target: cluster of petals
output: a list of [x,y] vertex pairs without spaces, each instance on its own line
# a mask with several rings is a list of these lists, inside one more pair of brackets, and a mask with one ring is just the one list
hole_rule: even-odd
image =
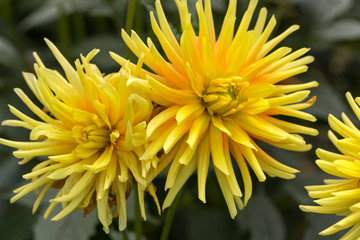
[[[15,190],[14,201],[33,191],[39,194],[34,206],[35,211],[49,187],[60,189],[51,202],[45,217],[49,215],[56,205],[61,203],[62,209],[52,220],[59,220],[76,209],[83,209],[85,215],[97,207],[98,217],[107,233],[113,217],[119,217],[119,230],[126,228],[126,200],[135,185],[137,190],[142,214],[145,219],[144,202],[144,192],[149,192],[161,212],[152,180],[167,167],[165,190],[169,190],[162,206],[163,209],[170,206],[177,194],[192,174],[197,171],[199,200],[206,202],[206,181],[209,170],[212,166],[232,218],[246,205],[252,194],[251,169],[262,183],[267,176],[288,179],[294,178],[298,170],[281,163],[269,155],[259,146],[260,141],[279,148],[295,151],[307,151],[312,148],[301,135],[318,135],[318,130],[290,121],[294,118],[315,122],[315,117],[303,110],[313,105],[316,97],[309,97],[309,89],[318,86],[317,82],[279,84],[284,80],[307,71],[307,65],[313,61],[313,57],[304,55],[310,50],[306,47],[295,51],[288,47],[275,48],[284,39],[300,27],[295,24],[274,38],[269,38],[277,23],[273,15],[267,22],[267,9],[261,8],[254,27],[250,26],[258,1],[252,0],[236,29],[236,0],[230,0],[219,36],[216,37],[210,0],[199,0],[196,4],[199,31],[194,30],[186,0],[175,0],[179,12],[182,29],[179,40],[175,37],[159,0],[155,0],[156,14],[150,13],[151,26],[162,48],[158,50],[150,38],[144,43],[135,32],[122,34],[125,43],[138,58],[138,63],[134,64],[114,53],[110,54],[122,67],[119,72],[105,75],[89,61],[99,52],[95,50],[75,62],[75,69],[70,65],[52,43],[47,40],[48,45],[62,67],[67,78],[56,71],[47,69],[36,54],[35,74],[24,73],[27,84],[44,108],[38,108],[19,88],[14,91],[40,120],[27,116],[10,105],[10,111],[21,120],[5,120],[4,125],[28,128],[31,142],[24,142],[0,139],[0,143],[17,149],[14,154],[23,164],[38,156],[46,156],[24,178],[32,181]],[[243,183],[237,182],[240,175]]]
[[125,66],[118,72],[103,76],[96,65],[91,64],[90,60],[97,54],[98,50],[91,51],[86,57],[82,56],[75,62],[76,70],[71,66],[52,43],[46,39],[48,45],[65,72],[67,80],[57,71],[46,68],[35,52],[34,56],[37,62],[34,66],[36,74],[24,73],[24,77],[30,89],[44,108],[37,107],[21,89],[15,89],[16,93],[39,120],[26,115],[10,105],[10,111],[20,120],[4,120],[3,125],[26,128],[30,130],[30,142],[25,142],[0,139],[0,143],[18,149],[12,154],[21,159],[20,164],[24,164],[35,157],[46,156],[46,160],[41,161],[33,168],[31,172],[22,176],[31,182],[15,190],[16,195],[10,201],[15,201],[32,191],[38,192],[38,196],[33,207],[33,212],[36,211],[42,199],[50,187],[59,189],[55,197],[51,200],[44,217],[48,217],[57,204],[61,203],[62,209],[52,220],[58,221],[76,209],[83,209],[85,216],[97,206],[98,217],[107,233],[114,217],[119,217],[119,229],[123,230],[126,226],[126,200],[133,186],[137,188],[142,214],[145,219],[144,202],[144,191],[150,192],[159,207],[154,186],[148,178],[150,173],[155,171],[159,159],[155,157],[146,161],[139,161],[139,157],[146,151],[145,127],[152,114],[153,107],[150,101],[139,92],[133,91],[126,85],[131,73],[130,69]]
[[[141,158],[145,160],[152,159],[160,151],[164,152],[163,158],[171,164],[167,176],[165,188],[169,190],[162,208],[170,206],[178,192],[193,172],[197,169],[199,199],[206,203],[205,190],[207,176],[211,159],[217,179],[230,212],[231,217],[235,217],[238,208],[242,209],[252,195],[252,184],[249,168],[253,170],[259,181],[265,181],[266,175],[288,179],[294,178],[298,171],[279,162],[262,150],[256,139],[280,148],[296,151],[308,151],[311,147],[300,134],[317,135],[317,130],[277,118],[281,115],[315,122],[315,117],[302,111],[314,103],[315,97],[305,100],[311,92],[307,89],[318,86],[317,82],[298,84],[278,84],[283,80],[308,70],[306,65],[314,61],[312,56],[304,56],[309,49],[303,48],[293,52],[289,47],[275,48],[283,39],[300,27],[296,25],[292,26],[278,36],[268,40],[276,24],[274,15],[267,23],[267,10],[262,7],[253,30],[249,28],[258,0],[251,0],[236,30],[236,0],[230,0],[218,38],[216,38],[210,0],[196,2],[196,6],[199,30],[195,31],[192,25],[192,17],[188,10],[187,0],[175,0],[178,9],[182,30],[178,41],[167,20],[159,0],[155,4],[158,19],[151,13],[151,25],[165,55],[162,55],[150,38],[144,43],[134,31],[130,36],[123,30],[123,39],[127,45],[151,71],[141,70],[132,82],[146,90],[150,97],[160,108],[160,113],[150,120],[146,132],[148,138],[151,142],[149,147]],[[112,57],[121,65],[127,64],[127,60],[111,52]],[[244,197],[235,173],[240,172],[244,187]]]
[[[314,198],[317,206],[307,206],[301,205],[300,208],[304,211],[325,214],[336,214],[344,217],[344,218],[328,228],[319,233],[322,235],[329,235],[348,228],[352,228],[340,240],[348,240],[357,239],[360,235],[360,201],[359,197],[360,191],[359,185],[360,181],[360,131],[343,112],[341,121],[332,115],[329,115],[329,124],[332,130],[328,132],[328,136],[334,146],[338,149],[340,153],[336,153],[318,148],[316,152],[319,159],[315,162],[323,171],[338,178],[334,179],[325,179],[323,185],[315,185],[306,187],[310,197]],[[360,121],[360,98],[358,97],[354,100],[348,91],[346,97],[352,109]],[[341,136],[340,140],[336,135]]]

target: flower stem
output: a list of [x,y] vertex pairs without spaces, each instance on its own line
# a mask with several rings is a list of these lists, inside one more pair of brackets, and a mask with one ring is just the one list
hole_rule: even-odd
[[22,40],[23,39],[24,39],[20,34],[16,26],[14,18],[15,13],[14,12],[14,7],[13,5],[15,1],[11,0],[5,0],[0,2],[0,18],[6,21],[5,22],[5,23],[10,31],[10,33],[11,39],[17,48],[18,52],[20,53],[21,59],[22,68],[24,69],[27,68],[29,72],[30,68],[28,66],[26,59],[24,56],[26,56],[25,51],[25,46]]
[[108,6],[111,12],[111,15],[112,21],[114,25],[116,32],[117,33],[120,38],[121,36],[121,27],[123,23],[122,22],[121,18],[120,18],[118,13],[115,8],[113,2],[109,0],[103,0],[103,3]]
[[122,232],[123,238],[125,240],[129,240],[128,234],[126,229],[125,228]]
[[136,187],[135,192],[135,215],[134,230],[136,234],[136,240],[141,240],[142,236],[142,224],[140,207],[139,200],[138,191]]
[[63,55],[68,59],[70,58],[71,54],[71,47],[70,49],[71,43],[71,39],[69,30],[70,28],[69,20],[64,8],[63,4],[59,3],[58,8],[59,16],[57,29],[58,35],[59,40]]
[[168,210],[165,220],[163,229],[162,231],[160,240],[166,240],[168,239],[172,223],[173,220],[178,206],[180,202],[182,191],[183,190],[180,190],[173,202],[172,204]]
[[[137,5],[137,0],[129,0],[127,14],[125,26],[125,31],[129,34],[131,30],[133,27],[135,16]],[[131,52],[129,48],[127,46],[126,51],[126,58],[129,59],[130,57]]]

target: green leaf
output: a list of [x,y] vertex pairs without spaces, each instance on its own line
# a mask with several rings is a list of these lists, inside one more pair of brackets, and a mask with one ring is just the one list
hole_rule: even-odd
[[339,239],[345,234],[343,230],[330,236],[320,236],[318,233],[334,224],[343,218],[344,217],[337,216],[333,214],[331,215],[327,214],[305,213],[304,213],[307,220],[308,224],[304,233],[304,238],[303,236],[302,240],[315,240],[313,239],[322,240],[337,240]]
[[19,68],[21,61],[20,55],[15,47],[12,42],[11,42],[7,39],[1,36],[0,37],[0,65],[1,65],[14,69],[19,69]]
[[[302,212],[299,208],[297,217],[301,217],[302,221],[297,223],[297,226],[304,229],[302,240],[311,240],[315,239],[320,240],[335,240],[340,239],[340,237],[345,233],[341,232],[330,236],[319,236],[318,233],[340,220],[342,217],[337,216],[333,214],[320,214],[304,212]],[[310,173],[308,172],[302,176],[301,175],[294,179],[290,181],[286,181],[282,186],[282,191],[290,196],[294,199],[297,205],[316,205],[313,201],[308,195],[307,191],[305,190],[304,186],[315,185],[319,185],[323,184],[323,180],[329,178],[328,175],[322,172],[312,172],[312,174],[310,169]],[[301,225],[305,225],[302,228]]]
[[213,12],[222,12],[226,11],[227,7],[227,1],[223,0],[218,0],[216,1],[211,1],[211,4]]
[[[234,223],[230,217],[226,208],[222,209],[216,209],[203,204],[199,202],[199,206],[194,204],[188,208],[183,209],[179,210],[176,217],[172,227],[169,239],[186,239],[190,240],[201,239],[213,240],[220,239],[231,239],[231,237],[234,232],[234,226],[236,225],[231,223]],[[174,233],[181,233],[180,236],[174,236]]]
[[122,41],[117,37],[113,35],[97,35],[99,36],[89,37],[84,41],[81,42],[73,47],[72,51],[74,58],[78,58],[81,52],[84,56],[88,53],[95,48],[100,49],[100,51],[95,57],[92,61],[92,63],[97,64],[100,70],[107,73],[120,70],[120,66],[117,62],[112,59],[108,51],[114,52],[120,55],[124,55],[124,45]]
[[342,15],[348,11],[351,7],[353,3],[353,0],[340,0],[342,1],[336,0],[324,0],[318,1],[320,0],[317,1],[311,1],[311,2],[318,7],[316,7],[318,11],[321,15],[322,17],[322,21],[325,22],[330,21]]
[[58,17],[59,15],[57,6],[53,5],[45,4],[29,15],[21,22],[19,24],[19,29],[24,32],[25,32],[35,27],[50,23],[51,22],[55,21]]
[[[98,222],[96,209],[84,218],[82,215],[84,213],[80,210],[76,210],[64,218],[57,222],[55,222],[48,220],[44,220],[41,216],[37,221],[34,226],[34,239],[37,240],[85,240],[89,239],[95,233]],[[44,209],[41,215],[45,213],[46,207]]]
[[0,199],[0,233],[1,231],[0,237],[1,239],[18,240],[25,240],[30,239],[29,236],[31,236],[31,227],[36,217],[31,214],[31,209],[20,205],[11,205],[8,199],[4,200]]
[[324,28],[318,32],[318,35],[328,41],[342,41],[355,40],[360,39],[360,21],[348,19],[343,19],[345,20],[340,20],[331,24],[326,26],[326,28]]
[[[131,231],[126,230],[124,230],[128,232],[126,234],[127,238],[124,237],[124,233],[122,232],[120,232],[116,229],[112,229],[109,235],[111,240],[137,240],[136,237],[136,233]],[[147,239],[146,236],[142,236],[141,240],[145,240]]]
[[263,188],[259,188],[259,190],[251,199],[248,204],[243,211],[239,213],[237,220],[241,228],[249,230],[251,235],[251,240],[285,240],[285,226],[281,215],[278,209],[274,205],[266,194]]
[[12,180],[13,178],[19,170],[19,167],[15,158],[16,157],[8,156],[3,158],[1,161],[0,159],[0,189],[9,189],[9,187],[13,186],[13,183],[8,181],[10,179]]
[[289,196],[295,200],[296,204],[300,205],[301,204],[312,204],[312,199],[308,196],[308,192],[306,191],[305,186],[312,185],[316,185],[323,184],[323,179],[329,176],[321,172],[320,173],[314,174],[309,176],[309,172],[307,177],[305,177],[301,175],[296,177],[296,178],[289,181],[284,182],[282,186],[283,192],[289,194]]
[[305,11],[310,12],[316,19],[315,25],[316,24],[320,24],[330,22],[336,18],[342,15],[348,11],[349,10],[350,10],[353,4],[353,0],[315,0],[317,1],[311,0],[293,0],[290,2],[303,6],[305,9]]
[[35,27],[41,26],[57,20],[59,17],[60,10],[66,14],[70,14],[76,11],[84,12],[93,9],[98,9],[106,6],[99,0],[94,0],[90,1],[84,0],[50,0],[43,3],[43,4],[30,14],[21,21],[18,26],[21,31],[25,32]]
[[[96,0],[100,3],[88,9],[89,14],[93,17],[114,17],[114,14],[119,14],[117,15],[122,16],[127,13],[126,12],[127,8],[123,6],[127,6],[128,0],[118,0],[114,1],[108,0]],[[82,1],[86,1],[88,0],[84,0]],[[87,1],[90,2],[92,1]]]
[[152,13],[156,14],[156,10],[154,6],[154,2],[153,1],[145,0],[141,0],[140,3],[146,8],[148,12],[154,12]]
[[317,97],[315,104],[305,111],[309,113],[313,114],[316,118],[321,119],[327,122],[328,116],[330,113],[336,116],[340,116],[341,112],[345,112],[350,118],[352,114],[348,111],[349,107],[346,103],[346,99],[344,95],[342,97],[339,93],[331,84],[325,81],[321,81],[319,87],[312,89],[312,95]]

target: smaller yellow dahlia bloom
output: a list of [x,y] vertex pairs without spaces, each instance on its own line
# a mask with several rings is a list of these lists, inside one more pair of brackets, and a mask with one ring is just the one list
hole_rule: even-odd
[[59,189],[57,195],[52,199],[44,217],[47,218],[57,204],[61,203],[63,209],[51,219],[55,221],[61,219],[76,209],[84,209],[84,216],[97,207],[98,217],[106,232],[109,232],[109,227],[114,217],[119,217],[119,229],[123,230],[126,226],[126,200],[130,193],[133,185],[137,187],[142,214],[145,219],[144,206],[144,191],[148,191],[153,197],[159,208],[154,185],[148,181],[147,175],[153,171],[158,161],[157,157],[142,162],[138,158],[146,151],[145,130],[146,124],[152,114],[152,104],[139,92],[133,92],[126,86],[131,73],[130,69],[125,66],[118,72],[104,76],[94,64],[90,64],[90,60],[98,53],[96,49],[75,62],[76,70],[71,66],[52,43],[45,39],[52,52],[64,70],[66,79],[57,71],[46,68],[35,52],[34,56],[37,62],[34,66],[36,74],[23,73],[25,80],[43,108],[36,106],[21,89],[15,89],[16,93],[27,106],[36,115],[36,119],[26,115],[10,105],[10,111],[20,120],[6,120],[1,124],[16,127],[23,127],[30,130],[30,142],[24,142],[0,139],[0,143],[18,149],[13,152],[14,156],[22,160],[19,164],[23,164],[38,156],[46,156],[45,160],[40,161],[31,172],[22,176],[31,182],[15,190],[16,195],[11,199],[12,203],[32,191],[39,195],[33,206],[34,213],[48,189],[52,187]]
[[[199,199],[206,203],[205,192],[206,180],[210,163],[214,165],[214,170],[232,218],[236,216],[237,210],[236,206],[243,208],[242,193],[236,175],[238,171],[242,175],[244,186],[244,203],[247,203],[252,194],[252,183],[249,168],[254,171],[259,181],[265,181],[266,175],[288,179],[294,178],[298,171],[279,162],[264,152],[255,140],[259,140],[280,148],[296,151],[308,151],[311,147],[300,134],[317,135],[317,130],[279,119],[280,115],[311,121],[316,121],[315,117],[302,111],[314,103],[315,97],[305,100],[310,94],[309,88],[316,87],[318,82],[298,84],[278,84],[285,79],[307,71],[307,65],[313,61],[313,56],[304,56],[310,49],[303,48],[293,52],[290,47],[281,47],[274,49],[283,39],[300,27],[295,25],[270,40],[268,40],[276,24],[274,16],[267,22],[267,9],[261,9],[254,28],[249,29],[258,0],[251,0],[238,28],[235,30],[236,8],[237,0],[230,0],[228,8],[219,36],[216,38],[210,0],[205,0],[205,5],[199,0],[196,4],[199,27],[198,31],[194,30],[186,0],[175,0],[179,12],[182,29],[180,41],[176,39],[167,20],[159,0],[155,0],[158,22],[152,12],[150,17],[153,30],[165,54],[161,54],[149,37],[145,44],[134,31],[130,36],[123,30],[123,39],[134,54],[138,56],[151,71],[142,70],[138,72],[138,79],[131,80],[146,89],[153,101],[162,107],[160,112],[149,122],[146,133],[151,143],[148,149],[139,159],[150,160],[162,149],[164,153],[159,166],[164,167],[171,162],[165,186],[169,191],[162,208],[170,206],[175,196],[193,172],[197,169]],[[121,66],[128,61],[112,52],[113,57]]]
[[[343,112],[342,117],[342,122],[330,114],[328,120],[331,128],[342,137],[339,140],[336,135],[330,130],[328,134],[329,138],[334,145],[341,153],[335,153],[321,149],[317,149],[316,153],[319,158],[316,163],[323,171],[331,175],[338,177],[337,179],[328,179],[324,181],[324,185],[307,186],[306,188],[310,197],[318,199],[313,201],[319,206],[307,206],[301,205],[300,207],[303,211],[327,214],[337,214],[345,217],[343,219],[321,232],[320,235],[328,235],[333,234],[341,230],[352,227],[341,239],[344,240],[352,240],[359,239],[360,233],[360,131],[351,121]],[[346,97],[352,109],[360,121],[360,98],[358,97],[354,100],[348,91]]]

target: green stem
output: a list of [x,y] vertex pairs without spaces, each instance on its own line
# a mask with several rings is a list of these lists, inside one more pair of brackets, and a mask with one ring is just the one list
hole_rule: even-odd
[[166,240],[168,239],[171,228],[172,223],[178,206],[180,202],[182,191],[183,190],[180,190],[173,202],[169,209],[168,210],[165,220],[164,226],[162,231],[160,240]]
[[277,29],[280,25],[280,24],[282,21],[283,20],[286,9],[286,8],[288,5],[289,0],[281,0],[277,8],[275,16],[276,16],[277,24],[275,28],[276,28],[277,31]]
[[[125,31],[129,34],[133,27],[134,23],[135,16],[137,5],[137,0],[129,0],[127,14],[125,26]],[[131,52],[129,48],[127,46],[126,51],[126,58],[129,59],[131,54]]]
[[57,29],[58,33],[58,37],[62,52],[65,57],[65,58],[69,59],[71,55],[71,51],[70,48],[71,42],[69,29],[69,21],[68,17],[65,12],[63,5],[60,3],[58,6],[59,16]]
[[126,229],[122,231],[123,239],[125,240],[129,240],[128,233],[127,235],[127,230]]
[[[143,36],[144,26],[144,21],[142,12],[143,8],[138,5],[137,4],[136,13],[136,17],[134,21],[136,22],[134,23],[137,34],[141,37]],[[148,17],[147,15],[146,17]]]
[[136,234],[136,240],[141,240],[142,236],[142,226],[141,213],[139,201],[138,189],[136,187],[135,189],[135,215],[134,230]]
[[78,42],[80,42],[84,40],[86,36],[85,24],[83,15],[79,10],[72,15],[72,24],[74,25],[74,29],[75,37]]
[[[22,40],[23,38],[19,33],[17,29],[15,24],[14,17],[13,0],[6,0],[2,2],[0,6],[1,10],[1,14],[4,19],[6,24],[10,31],[11,37],[20,55],[21,56],[25,56],[25,47]],[[25,68],[30,69],[27,64],[27,60],[23,57],[21,58],[22,62],[21,63],[23,68]]]
[[110,0],[103,0],[104,4],[108,6],[111,12],[111,15],[112,19],[116,32],[117,33],[120,38],[121,36],[121,31],[122,21],[120,17],[119,17],[120,15],[117,11],[116,13],[116,9]]
[[100,16],[96,18],[95,27],[96,25],[96,31],[98,35],[102,35],[108,32],[109,32],[108,26],[105,18]]

